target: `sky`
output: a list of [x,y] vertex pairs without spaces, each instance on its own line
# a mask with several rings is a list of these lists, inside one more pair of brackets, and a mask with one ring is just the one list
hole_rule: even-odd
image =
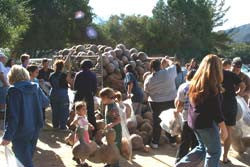
[[[152,16],[152,10],[153,8],[156,4],[157,0],[90,0],[90,5],[93,9],[93,11],[97,16],[103,20],[108,20],[109,16],[113,14],[114,15],[115,14],[119,15],[122,13],[128,15],[138,14],[143,15]],[[221,27],[217,27],[216,30],[223,30],[236,27],[242,25],[250,23],[250,0],[226,0],[226,5],[231,7],[225,17],[225,18],[229,20]]]

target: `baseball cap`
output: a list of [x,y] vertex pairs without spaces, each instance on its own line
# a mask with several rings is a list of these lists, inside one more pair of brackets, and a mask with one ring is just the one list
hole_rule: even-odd
[[235,57],[232,62],[232,66],[239,68],[243,67],[242,66],[242,61],[240,57]]

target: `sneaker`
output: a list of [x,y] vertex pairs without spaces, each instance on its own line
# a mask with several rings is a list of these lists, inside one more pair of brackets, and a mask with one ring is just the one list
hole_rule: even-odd
[[155,144],[151,142],[150,146],[152,147],[150,148],[157,149],[159,148],[158,144]]

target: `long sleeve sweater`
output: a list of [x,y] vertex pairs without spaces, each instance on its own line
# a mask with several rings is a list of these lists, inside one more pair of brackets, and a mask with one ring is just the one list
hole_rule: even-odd
[[6,124],[5,131],[3,139],[11,141],[17,139],[28,139],[33,136],[35,132],[39,130],[43,125],[42,108],[48,107],[49,103],[48,99],[39,87],[38,84],[27,81],[21,81],[14,84],[14,86],[9,88],[7,98],[7,103],[6,118],[5,122]]

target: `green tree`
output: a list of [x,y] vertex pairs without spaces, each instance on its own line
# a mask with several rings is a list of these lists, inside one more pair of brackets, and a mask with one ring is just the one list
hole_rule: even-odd
[[[225,8],[225,0],[185,0],[187,1],[179,0],[168,0],[168,11],[170,16],[172,27],[172,31],[180,31],[174,33],[180,35],[178,43],[180,47],[176,48],[176,52],[178,52],[186,58],[194,57],[201,58],[207,53],[216,52],[218,48],[225,46],[225,42],[228,41],[226,34],[213,32],[214,28],[221,25],[225,22],[224,17],[229,8]],[[181,24],[178,23],[178,20],[181,20]],[[182,28],[173,28],[180,26]]]
[[[153,16],[149,21],[148,26],[150,37],[151,45],[152,43],[151,48],[147,49],[152,53],[162,53],[173,54],[176,52],[176,48],[178,48],[178,45],[180,36],[179,31],[175,30],[182,27],[181,25],[177,26],[177,25],[182,23],[182,21],[181,17],[178,17],[178,19],[171,17],[170,12],[168,6],[163,0],[159,0],[153,10],[152,9]],[[174,22],[175,24],[172,23]]]
[[122,38],[123,33],[122,30],[121,19],[123,16],[124,15],[119,16],[117,15],[114,15],[110,16],[109,20],[103,24],[99,25],[99,31],[100,29],[99,33],[104,35],[105,39],[104,40],[106,45],[111,45],[113,46],[123,41],[123,36]]
[[[61,48],[65,47],[70,44],[77,44],[87,42],[89,39],[86,34],[86,27],[91,24],[92,20],[93,14],[89,5],[89,0],[30,0],[29,5],[32,9],[32,22],[29,29],[24,36],[24,38],[21,44],[18,48],[22,52],[26,51],[32,54],[32,55],[36,55],[37,51],[49,50],[52,49],[52,50]],[[75,17],[76,12],[79,12],[85,16],[77,19]]]
[[123,43],[124,44],[129,48],[135,47],[140,50],[146,50],[148,45],[149,37],[148,30],[147,26],[149,21],[149,17],[145,16],[136,15],[128,16],[121,14],[120,16],[116,15],[111,16],[108,21],[102,24],[96,26],[97,28],[98,34],[99,34],[97,43],[103,43],[107,45],[115,46],[119,43]]
[[21,36],[27,29],[30,22],[30,8],[26,6],[28,1],[14,0],[0,0],[0,46],[4,48],[10,48],[10,49],[14,48],[17,43],[21,40]]
[[107,44],[113,46],[118,43],[123,43],[130,47],[136,47],[145,51],[151,54],[165,54],[176,55],[181,59],[187,60],[193,57],[201,59],[206,53],[218,53],[218,49],[227,49],[226,42],[230,40],[224,32],[214,32],[214,28],[221,25],[225,22],[224,17],[228,9],[225,6],[225,0],[166,0],[168,1],[159,0],[152,11],[153,16],[151,17],[137,15],[127,16],[123,15],[119,16],[113,16],[106,22],[100,25],[98,25],[100,33]]
[[241,57],[243,59],[244,63],[249,64],[250,62],[250,44],[244,43],[232,43],[230,44],[229,44],[227,48],[223,49],[219,49],[218,53],[223,56],[228,58]]
[[123,40],[122,42],[129,48],[135,47],[136,48],[140,50],[146,50],[148,46],[149,39],[150,39],[149,35],[148,28],[149,17],[145,16],[139,16],[141,15],[135,16],[137,15],[133,15],[131,16],[127,16],[122,18],[122,28]]

